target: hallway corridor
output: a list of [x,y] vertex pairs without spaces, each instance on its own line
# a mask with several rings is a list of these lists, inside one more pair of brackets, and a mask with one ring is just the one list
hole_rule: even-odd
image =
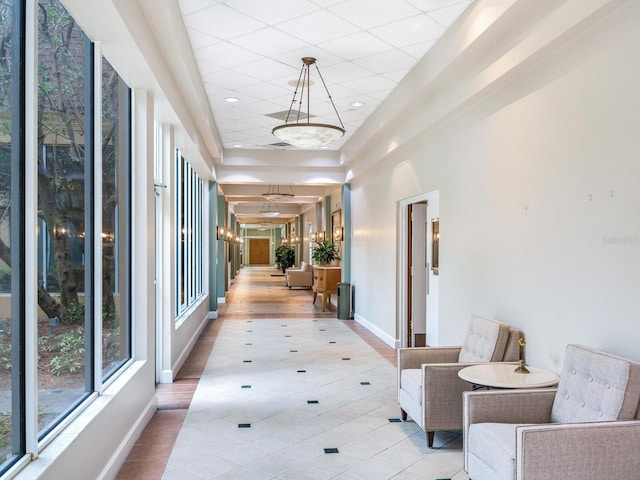
[[285,480],[322,479],[365,480],[388,479],[466,479],[462,466],[461,438],[457,432],[436,434],[435,449],[427,449],[424,433],[412,422],[400,422],[396,394],[395,351],[353,321],[336,320],[335,307],[323,314],[320,301],[314,305],[312,291],[285,288],[283,277],[272,267],[244,267],[231,288],[216,320],[209,325],[172,386],[160,386],[158,391],[159,415],[168,420],[159,430],[173,428],[175,443],[157,446],[152,438],[138,441],[139,454],[150,449],[159,453],[145,471],[132,452],[117,478],[121,480],[136,479],[189,480],[218,479]]

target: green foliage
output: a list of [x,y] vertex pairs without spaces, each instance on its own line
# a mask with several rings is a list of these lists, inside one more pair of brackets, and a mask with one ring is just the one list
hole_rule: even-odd
[[312,251],[312,259],[317,262],[321,264],[329,264],[337,257],[338,253],[338,249],[336,245],[332,242],[327,239],[322,242],[317,242]]
[[11,437],[11,415],[0,415],[0,451],[3,451],[10,446],[9,444]]
[[79,326],[78,328],[62,334],[57,339],[57,344],[52,348],[59,350],[59,355],[55,357],[50,361],[49,365],[53,374],[58,376],[66,372],[75,373],[83,367],[84,363],[85,344],[84,329]]
[[276,262],[283,272],[288,268],[294,265],[295,261],[295,252],[294,248],[287,244],[279,246],[275,250]]
[[12,362],[11,361],[11,345],[10,340],[6,342],[0,343],[0,370],[7,371],[7,372],[11,371]]
[[61,320],[63,324],[74,325],[80,325],[84,324],[84,305],[79,303],[72,303],[68,308],[64,316]]

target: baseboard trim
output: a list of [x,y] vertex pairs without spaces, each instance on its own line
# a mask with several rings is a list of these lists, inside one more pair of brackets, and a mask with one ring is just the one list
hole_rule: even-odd
[[397,340],[387,334],[378,327],[356,313],[354,316],[354,320],[361,325],[371,332],[383,341],[384,343],[393,348],[396,348]]

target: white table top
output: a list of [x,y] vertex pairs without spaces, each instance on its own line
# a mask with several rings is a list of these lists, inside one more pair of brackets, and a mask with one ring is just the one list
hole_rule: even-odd
[[458,373],[459,377],[466,381],[478,385],[499,388],[533,388],[548,387],[556,385],[559,379],[558,375],[550,371],[541,368],[526,366],[530,373],[526,374],[520,373],[516,373],[517,364],[494,363],[487,363],[463,368]]

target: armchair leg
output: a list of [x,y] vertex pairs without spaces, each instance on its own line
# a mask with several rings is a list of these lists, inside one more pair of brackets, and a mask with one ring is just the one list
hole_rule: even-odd
[[429,448],[433,448],[434,436],[435,432],[433,431],[427,431],[426,433],[427,439],[427,443]]
[[402,408],[401,410],[401,417],[402,421],[406,421],[407,419],[407,412],[405,412]]

